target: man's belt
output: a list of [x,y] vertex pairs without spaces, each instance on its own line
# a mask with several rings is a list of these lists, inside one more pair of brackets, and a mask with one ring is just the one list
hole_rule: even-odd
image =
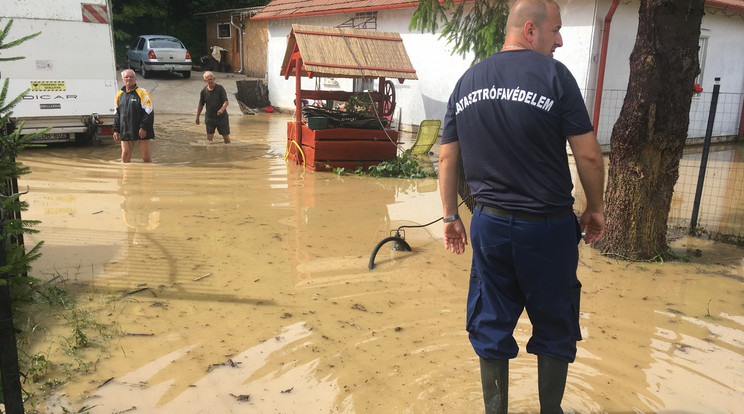
[[489,215],[504,218],[509,218],[520,221],[539,222],[543,222],[551,220],[558,220],[566,217],[573,213],[571,208],[566,208],[558,212],[547,214],[540,214],[515,211],[511,211],[488,205],[485,205],[481,203],[476,203],[476,210],[479,210]]

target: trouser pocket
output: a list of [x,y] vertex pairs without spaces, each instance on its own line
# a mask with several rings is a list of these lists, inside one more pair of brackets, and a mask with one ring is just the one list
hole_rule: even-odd
[[480,309],[481,305],[481,287],[482,281],[479,276],[470,275],[469,288],[467,302],[467,315],[466,330],[469,332],[473,332],[475,328],[475,317]]

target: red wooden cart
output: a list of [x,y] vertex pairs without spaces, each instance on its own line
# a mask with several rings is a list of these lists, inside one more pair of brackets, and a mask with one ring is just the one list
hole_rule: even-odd
[[398,132],[392,128],[371,129],[349,128],[310,129],[302,120],[302,101],[348,101],[355,92],[319,90],[302,90],[300,77],[317,78],[337,78],[378,79],[378,90],[370,93],[372,101],[376,103],[378,116],[390,118],[395,108],[395,90],[391,78],[403,83],[405,79],[418,79],[398,33],[353,29],[298,25],[293,25],[289,37],[281,71],[286,80],[295,75],[296,84],[295,105],[296,114],[295,120],[287,124],[287,157],[313,171],[321,171],[338,167],[354,169],[361,165],[365,168],[397,157]]

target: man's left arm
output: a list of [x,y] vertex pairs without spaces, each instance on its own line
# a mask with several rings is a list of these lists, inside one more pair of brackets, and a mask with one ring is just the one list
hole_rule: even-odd
[[141,88],[137,88],[137,93],[140,99],[140,103],[143,114],[139,127],[138,134],[139,138],[143,139],[147,138],[148,130],[153,128],[154,121],[153,106],[152,99],[148,91]]
[[217,115],[219,116],[223,114],[226,110],[227,107],[229,103],[225,89],[220,84],[220,90],[221,88],[220,94],[223,102],[221,108],[217,111]]
[[220,109],[217,112],[217,114],[218,116],[223,114],[225,111],[229,103],[229,101],[225,100],[222,105]]
[[147,129],[148,127],[152,128],[154,121],[153,106],[153,102],[151,97],[148,91],[144,89],[138,88],[137,91],[140,96],[141,108],[144,113],[140,125],[140,129]]

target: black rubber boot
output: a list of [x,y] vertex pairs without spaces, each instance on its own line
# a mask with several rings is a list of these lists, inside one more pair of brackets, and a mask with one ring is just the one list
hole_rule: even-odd
[[540,414],[564,414],[560,406],[565,388],[568,367],[568,363],[545,355],[538,355],[538,381],[540,408]]
[[509,371],[509,360],[489,359],[480,358],[481,377],[485,409],[486,414],[507,414],[508,410],[508,393]]

